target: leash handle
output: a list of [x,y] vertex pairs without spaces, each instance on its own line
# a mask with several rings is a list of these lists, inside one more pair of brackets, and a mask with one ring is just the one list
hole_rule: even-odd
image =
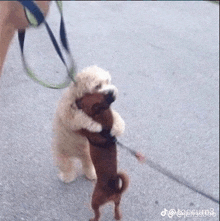
[[59,46],[53,33],[49,26],[45,20],[43,14],[39,8],[32,0],[26,1],[18,0],[20,3],[32,13],[38,22],[38,26],[42,23],[44,23],[51,40],[58,55],[65,66],[68,74],[67,78],[63,83],[59,84],[53,84],[47,83],[37,78],[33,71],[28,67],[24,54],[24,46],[25,34],[25,30],[21,31],[18,32],[18,37],[21,50],[22,59],[24,67],[29,77],[31,77],[31,78],[42,86],[54,89],[61,89],[66,87],[70,84],[71,80],[75,83],[74,77],[76,70],[74,62],[70,52],[66,36],[64,21],[62,11],[62,2],[60,1],[56,1],[59,11],[61,15],[60,32],[60,39],[63,47],[68,55],[71,64],[69,69],[65,61]]
[[37,26],[39,26],[45,19],[43,14],[38,6],[31,0],[16,0],[19,2],[27,9],[32,13],[37,21]]

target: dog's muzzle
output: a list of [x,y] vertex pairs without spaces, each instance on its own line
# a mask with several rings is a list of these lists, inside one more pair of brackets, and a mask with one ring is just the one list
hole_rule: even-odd
[[110,98],[107,100],[111,101],[112,100],[111,104],[114,100],[115,101],[116,98],[118,93],[118,90],[114,85],[110,84],[112,85],[107,85],[103,87],[103,88],[99,90],[99,92],[104,94]]
[[109,91],[108,94],[105,95],[105,99],[106,101],[109,105],[115,101],[116,97],[114,94],[114,91]]

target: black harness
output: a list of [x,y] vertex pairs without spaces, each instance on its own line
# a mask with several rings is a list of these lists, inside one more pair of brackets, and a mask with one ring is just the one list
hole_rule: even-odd
[[107,140],[103,143],[101,143],[95,142],[89,139],[90,144],[92,144],[94,146],[102,148],[107,148],[111,147],[111,146],[116,144],[117,140],[116,137],[111,135],[110,130],[103,129],[99,134],[104,138]]

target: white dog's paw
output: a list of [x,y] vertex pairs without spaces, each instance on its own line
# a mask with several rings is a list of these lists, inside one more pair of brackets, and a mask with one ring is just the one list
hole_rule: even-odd
[[91,168],[87,169],[89,168],[85,169],[86,168],[83,169],[86,176],[89,180],[96,180],[97,178],[96,172],[94,167],[92,168]]
[[71,129],[79,130],[83,128],[89,130],[91,132],[97,132],[97,133],[102,131],[102,125],[99,123],[95,121],[81,110],[78,110],[75,116],[74,126],[76,127]]
[[94,121],[95,122],[92,122],[88,125],[86,129],[90,131],[90,132],[94,132],[98,133],[102,131],[102,125]]
[[63,182],[65,183],[69,183],[75,180],[76,178],[76,174],[73,172],[65,173],[60,171],[58,174],[58,178]]
[[116,111],[112,111],[113,117],[113,125],[111,131],[111,135],[114,136],[118,137],[119,136],[123,133],[124,133],[125,127],[125,123],[123,119],[121,117]]

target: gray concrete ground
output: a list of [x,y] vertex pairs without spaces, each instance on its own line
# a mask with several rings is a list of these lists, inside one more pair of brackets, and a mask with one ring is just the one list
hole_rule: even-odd
[[[217,198],[219,194],[219,158],[218,154],[219,118],[218,111],[219,103],[218,86],[219,74],[219,10],[218,5],[208,2],[106,2],[74,2],[64,2],[64,13],[71,49],[80,70],[84,67],[95,64],[111,72],[113,83],[119,88],[120,96],[113,106],[126,121],[126,132],[119,140],[125,144],[144,153],[150,159],[187,180],[198,188]],[[51,125],[57,102],[63,91],[43,88],[30,80],[25,74],[21,62],[17,38],[14,38],[9,52],[0,85],[0,206],[0,221],[26,220],[49,221],[80,221],[89,220],[93,214],[90,205],[93,184],[80,174],[79,178],[71,184],[63,184],[57,179],[50,152],[51,133]],[[178,184],[145,165],[141,165],[124,150],[119,149],[119,167],[129,174],[131,182],[129,189],[122,199],[122,209],[125,221],[153,221],[184,220],[219,221],[218,204]],[[44,27],[28,30],[25,51],[29,63],[41,78],[57,82],[65,76],[65,69],[55,53]],[[53,2],[48,19],[50,25],[58,37],[59,16]],[[103,208],[102,221],[113,220],[112,206],[108,205]],[[180,209],[183,213],[181,217],[177,217],[172,211]],[[189,211],[188,217],[184,217],[184,209]],[[193,216],[195,211],[200,211],[199,217]]]

